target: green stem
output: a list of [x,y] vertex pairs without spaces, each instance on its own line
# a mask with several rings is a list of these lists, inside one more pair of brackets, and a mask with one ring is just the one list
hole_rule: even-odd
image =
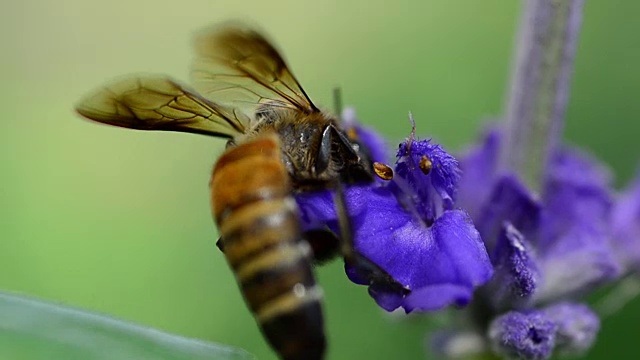
[[577,41],[580,28],[584,0],[525,0],[517,44],[515,60],[505,112],[506,127],[505,136],[505,145],[501,153],[501,170],[518,174],[534,193],[541,193],[546,165],[553,150],[561,141],[564,120],[574,62]]

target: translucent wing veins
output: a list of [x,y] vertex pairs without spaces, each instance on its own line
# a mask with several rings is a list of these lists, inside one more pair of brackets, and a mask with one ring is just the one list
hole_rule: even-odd
[[265,103],[275,103],[307,113],[319,111],[311,101],[274,46],[257,31],[238,26],[226,26],[221,28],[208,29],[196,37],[195,45],[197,57],[192,68],[192,80],[197,89],[208,98],[223,102],[231,102],[240,107],[248,107]]
[[157,75],[131,76],[116,81],[89,94],[77,105],[76,110],[82,115],[90,119],[106,124],[129,128],[147,130],[161,130],[190,132],[230,138],[245,132],[251,121],[249,117],[226,106],[214,103],[186,89],[182,86],[169,78]]

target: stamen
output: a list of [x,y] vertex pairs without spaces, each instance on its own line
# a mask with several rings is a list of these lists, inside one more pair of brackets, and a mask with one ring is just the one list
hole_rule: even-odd
[[432,168],[432,163],[428,156],[424,155],[420,158],[419,167],[424,174],[427,175],[429,174]]
[[374,171],[377,176],[383,180],[384,180],[388,181],[393,179],[393,171],[391,167],[385,164],[380,163],[378,162],[374,162],[373,165]]
[[358,136],[357,131],[355,127],[351,127],[346,130],[346,133],[349,140],[354,141],[358,140],[359,137]]

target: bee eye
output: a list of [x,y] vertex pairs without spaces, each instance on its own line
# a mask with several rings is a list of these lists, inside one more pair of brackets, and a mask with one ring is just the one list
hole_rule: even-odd
[[429,174],[432,168],[432,163],[430,159],[425,155],[423,155],[420,160],[419,165],[419,167],[424,174],[427,175]]

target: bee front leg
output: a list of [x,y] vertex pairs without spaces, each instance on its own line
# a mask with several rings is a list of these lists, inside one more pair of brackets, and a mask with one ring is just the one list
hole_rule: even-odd
[[388,273],[378,265],[356,250],[353,240],[353,234],[346,204],[344,190],[341,184],[337,184],[334,195],[334,202],[340,227],[340,250],[344,259],[345,263],[355,269],[359,278],[368,280],[368,285],[373,287],[378,291],[396,293],[405,296],[410,293],[411,290],[397,281]]
[[334,232],[327,228],[328,229],[315,229],[304,232],[303,237],[309,244],[313,251],[313,257],[314,263],[320,265],[334,258],[339,253],[340,245],[340,239]]
[[219,237],[216,243],[216,247],[223,253],[224,253],[224,245],[223,241],[221,237]]

